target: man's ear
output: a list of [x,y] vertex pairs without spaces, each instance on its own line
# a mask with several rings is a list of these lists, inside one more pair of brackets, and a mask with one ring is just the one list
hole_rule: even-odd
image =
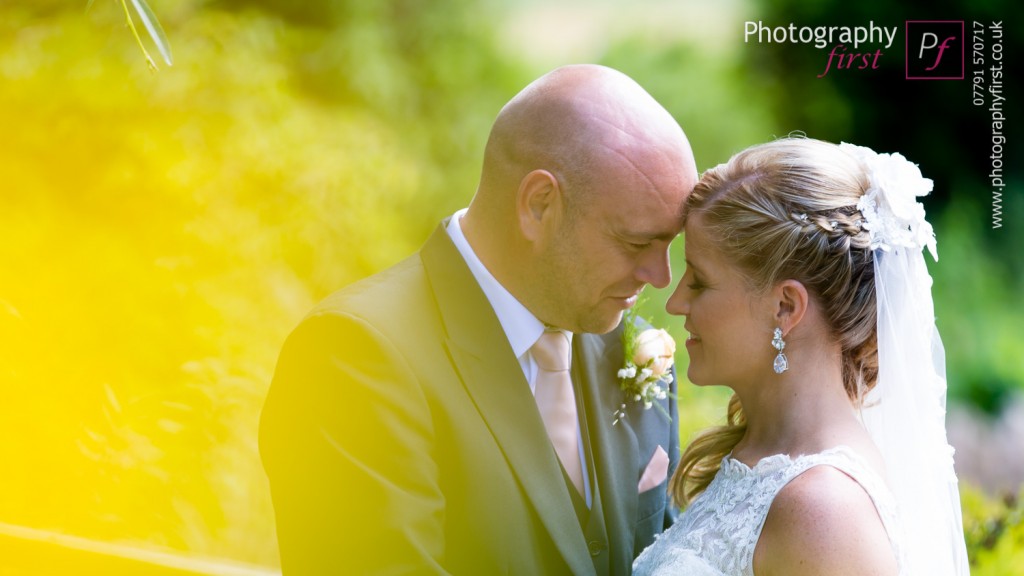
[[787,279],[777,284],[772,291],[775,318],[776,325],[782,329],[784,337],[801,321],[809,306],[809,295],[804,285],[799,281],[792,279]]
[[545,170],[538,169],[529,173],[521,180],[516,199],[516,204],[518,219],[523,236],[530,242],[536,242],[542,238],[545,228],[553,218],[560,216],[562,205],[562,191],[558,181],[553,174]]

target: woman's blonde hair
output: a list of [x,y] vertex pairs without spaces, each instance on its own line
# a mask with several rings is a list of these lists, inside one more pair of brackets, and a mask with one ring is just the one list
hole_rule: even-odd
[[[787,278],[800,281],[819,305],[834,340],[841,347],[844,388],[854,403],[876,384],[877,374],[876,306],[873,259],[869,235],[856,204],[870,183],[859,162],[834,144],[812,139],[791,137],[747,148],[726,162],[705,172],[687,201],[687,219],[699,214],[707,233],[721,253],[745,275],[752,291],[763,292]],[[732,451],[746,431],[746,421],[739,398],[734,394],[729,403],[726,425],[705,430],[688,446],[671,481],[671,493],[677,503],[686,504],[707,487],[720,467],[720,460]]]

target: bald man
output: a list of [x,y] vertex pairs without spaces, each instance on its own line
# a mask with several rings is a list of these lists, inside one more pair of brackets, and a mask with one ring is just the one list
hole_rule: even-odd
[[[386,271],[341,290],[316,307],[288,338],[280,358],[261,421],[260,448],[271,485],[284,575],[317,574],[588,574],[629,574],[632,561],[674,518],[664,484],[679,455],[675,404],[667,398],[659,411],[627,402],[627,417],[614,426],[614,414],[624,401],[616,375],[624,363],[620,322],[646,284],[664,288],[670,281],[668,247],[682,228],[682,207],[697,178],[692,151],[680,127],[656,101],[626,75],[604,67],[583,65],[560,68],[531,83],[499,112],[487,144],[480,183],[471,205],[443,222],[418,253]],[[563,427],[572,434],[568,443],[554,441],[537,388],[546,376],[534,344],[555,330],[568,340]]]

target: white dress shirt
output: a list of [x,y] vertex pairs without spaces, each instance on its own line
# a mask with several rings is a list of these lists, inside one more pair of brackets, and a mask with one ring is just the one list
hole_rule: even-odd
[[[466,262],[470,270],[492,307],[518,360],[532,392],[534,391],[538,367],[529,350],[545,331],[545,325],[540,321],[503,286],[494,277],[477,256],[462,231],[460,222],[467,209],[463,208],[452,216],[446,228],[447,233]],[[578,434],[586,502],[588,509],[591,505],[591,490],[586,458],[583,451],[582,430]],[[571,345],[573,333],[565,331]]]

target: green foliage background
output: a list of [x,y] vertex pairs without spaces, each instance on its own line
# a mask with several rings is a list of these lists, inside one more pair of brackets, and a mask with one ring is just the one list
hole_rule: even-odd
[[[936,194],[925,203],[939,235],[940,265],[932,266],[940,328],[947,337],[951,395],[993,413],[1024,384],[1022,221],[1019,171],[1007,192],[1005,229],[989,231],[978,131],[981,119],[954,85],[934,88],[953,103],[930,112],[947,116],[937,126],[918,105],[894,100],[890,80],[841,78],[813,83],[819,60],[802,62],[799,50],[744,45],[742,20],[856,23],[872,18],[893,26],[905,17],[870,4],[845,17],[838,3],[813,4],[722,2],[717,42],[696,34],[705,23],[681,21],[687,13],[711,14],[694,3],[650,2],[646,9],[681,19],[677,34],[626,26],[635,10],[613,2],[567,3],[563,23],[539,2],[489,3],[453,1],[151,1],[174,47],[175,66],[150,73],[113,2],[97,2],[87,14],[79,3],[43,0],[30,4],[0,3],[0,368],[0,463],[0,522],[274,566],[277,562],[272,510],[255,443],[259,412],[283,338],[313,303],[344,284],[382,269],[418,248],[438,222],[471,199],[489,125],[503,103],[529,81],[557,64],[579,60],[581,53],[561,48],[556,33],[587,22],[600,38],[582,57],[617,67],[638,80],[675,115],[693,142],[702,171],[748,145],[802,129],[811,137],[845,140],[905,154],[936,180]],[[1020,499],[965,488],[965,515],[977,574],[1008,574],[1024,560]],[[723,417],[726,394],[683,386],[682,439]],[[644,313],[680,336],[683,322],[662,312],[669,291],[652,291]],[[975,18],[998,14],[1003,5],[989,1]],[[517,23],[520,47],[507,41],[510,22]],[[533,41],[552,46],[538,59]]]

